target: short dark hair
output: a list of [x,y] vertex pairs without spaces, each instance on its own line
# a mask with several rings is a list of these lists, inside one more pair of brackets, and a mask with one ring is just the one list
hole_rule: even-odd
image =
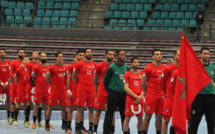
[[108,54],[109,51],[114,51],[110,49],[106,49],[105,54]]
[[120,52],[125,50],[119,49],[121,50],[116,50],[116,55],[119,55]]
[[175,56],[179,50],[177,50],[173,52],[175,53],[173,55]]
[[25,50],[22,48],[18,49],[17,52],[18,54],[20,50],[24,50],[23,51]]
[[4,50],[2,51],[6,52],[6,50],[2,48],[1,47],[0,51]]
[[39,52],[35,50],[33,50],[31,54],[35,53],[33,52],[38,52],[39,55]]
[[138,57],[132,57],[131,59],[131,63],[135,62],[133,61],[135,60],[139,60]]
[[22,57],[24,58],[22,59],[26,58],[30,58],[26,55]]
[[55,57],[58,57],[59,54],[64,54],[60,51],[58,51],[55,55]]
[[80,53],[84,53],[84,51],[80,49],[76,52],[76,56],[77,55]]
[[204,50],[208,50],[210,53],[210,49],[207,47],[201,47],[200,52],[201,54],[203,51]]
[[160,51],[160,49],[155,49],[152,51],[152,55],[154,55],[156,51]]
[[87,50],[92,48],[86,48],[84,51],[85,54]]

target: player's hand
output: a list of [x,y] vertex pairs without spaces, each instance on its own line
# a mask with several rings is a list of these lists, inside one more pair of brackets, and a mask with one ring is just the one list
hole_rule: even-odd
[[68,98],[72,98],[72,94],[70,90],[67,90],[67,96]]
[[142,95],[138,96],[137,95],[135,102],[135,104],[139,104],[142,100],[143,99]]
[[215,83],[212,82],[212,85],[215,89]]

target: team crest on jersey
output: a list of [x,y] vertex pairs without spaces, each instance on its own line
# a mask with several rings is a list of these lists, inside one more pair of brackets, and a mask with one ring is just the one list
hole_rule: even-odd
[[65,70],[65,68],[62,69]]
[[148,105],[147,109],[149,110],[150,108]]
[[97,103],[97,106],[99,106],[99,103]]
[[8,62],[6,65],[7,66],[9,66]]
[[144,71],[143,76],[144,78],[146,75]]
[[92,68],[95,68],[94,64],[93,66],[92,64]]
[[139,74],[139,78],[142,78],[141,74],[140,76]]
[[166,110],[167,114],[169,111],[167,108]]
[[32,71],[32,74],[34,74],[34,71]]
[[211,71],[211,75],[214,75],[214,73],[215,72]]
[[127,109],[127,112],[129,112],[129,109]]
[[173,82],[174,82],[174,77],[172,77],[170,81]]
[[34,98],[37,99],[37,97]]
[[164,73],[162,73],[161,78],[164,78]]

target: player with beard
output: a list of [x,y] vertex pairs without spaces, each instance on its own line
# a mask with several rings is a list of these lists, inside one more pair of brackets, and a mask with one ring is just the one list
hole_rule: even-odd
[[[161,51],[158,49],[156,49],[152,51],[152,54],[153,62],[148,64],[144,70],[143,71],[143,76],[141,82],[142,88],[145,93],[145,117],[143,121],[143,134],[147,134],[148,129],[151,118],[153,113],[155,112],[155,116],[156,120],[155,122],[156,132],[157,134],[161,134],[162,124],[162,119],[164,100],[164,92],[160,85],[161,79],[165,66],[161,63],[162,57]],[[147,88],[146,86],[147,84]]]
[[48,108],[45,115],[46,119],[45,125],[45,129],[46,131],[50,131],[50,127],[49,123],[51,115],[52,110],[55,105],[56,107],[58,100],[62,108],[61,112],[62,118],[62,124],[61,128],[64,132],[65,131],[66,123],[65,119],[66,109],[66,104],[67,92],[66,87],[67,71],[67,67],[64,63],[63,65],[63,56],[62,52],[58,52],[55,54],[56,60],[56,64],[53,64],[50,68],[49,66],[49,70],[47,73],[45,80],[51,87],[50,93],[49,95]]
[[[174,96],[172,92],[169,88],[170,88],[169,84],[171,84],[170,80],[173,72],[178,68],[178,64],[179,58],[180,50],[176,50],[173,57],[174,59],[173,63],[171,63],[167,66],[165,68],[162,75],[161,82],[161,86],[166,94],[166,97],[164,101],[163,116],[163,120],[164,118],[162,125],[162,134],[167,134],[168,127],[169,121],[172,115],[173,106]],[[170,128],[170,134],[174,133],[174,129],[172,125]]]
[[[17,54],[18,58],[12,61],[11,60],[10,67],[11,67],[10,70],[10,76],[12,80],[12,83],[10,85],[10,90],[11,88],[10,92],[11,98],[10,96],[11,107],[10,105],[11,109],[10,107],[11,113],[11,117],[9,123],[9,125],[12,125],[14,120],[15,103],[16,93],[16,85],[14,83],[14,76],[16,69],[20,67],[21,64],[22,66],[22,62],[23,58],[25,55],[24,49],[18,49]],[[25,104],[23,107],[25,111]]]
[[[50,88],[48,84],[45,82],[45,78],[49,68],[49,65],[47,63],[47,58],[46,53],[41,53],[40,56],[40,60],[41,62],[37,65],[34,66],[32,70],[31,78],[30,79],[33,84],[34,86],[35,84],[35,90],[34,101],[35,103],[33,111],[33,120],[32,129],[36,129],[36,119],[38,115],[38,125],[39,126],[41,126],[41,117],[41,113],[39,113],[38,114],[38,110],[40,107],[41,103],[43,103],[45,108],[45,112],[47,111],[48,103],[48,99],[49,95],[48,90]],[[54,128],[50,123],[50,128],[54,129]]]
[[9,73],[10,65],[10,61],[5,58],[6,57],[6,53],[5,49],[0,49],[0,77],[1,75],[0,80],[0,94],[6,94],[6,101],[7,117],[7,118],[9,122],[10,112],[10,88],[9,84],[11,79]]
[[126,102],[125,115],[125,119],[123,124],[123,128],[124,134],[129,134],[129,124],[131,117],[132,116],[136,116],[138,121],[137,125],[138,133],[138,134],[142,134],[142,125],[143,109],[144,109],[143,102],[143,97],[144,93],[141,87],[141,83],[142,73],[143,72],[139,71],[139,59],[137,58],[132,58],[131,61],[131,65],[132,69],[124,74],[124,87],[127,94],[126,97]]
[[14,126],[18,126],[17,117],[18,119],[19,109],[22,103],[25,104],[27,102],[25,98],[25,94],[26,90],[25,91],[27,84],[27,80],[29,79],[28,72],[26,66],[26,65],[29,61],[29,58],[25,56],[24,58],[23,56],[23,65],[16,69],[18,70],[15,71],[14,78],[14,82],[17,87],[16,88],[16,92],[17,92],[15,100],[16,102],[15,115],[14,119],[16,120],[13,123]]
[[[97,65],[93,80],[95,86],[97,90],[97,96],[95,105],[96,111],[94,115],[94,134],[96,134],[98,126],[101,113],[105,108],[107,97],[107,93],[103,84],[103,80],[106,72],[108,68],[113,62],[114,54],[113,50],[106,50],[105,55],[105,60],[101,62]],[[113,118],[112,127],[112,132],[114,133],[115,118],[114,120]],[[99,78],[99,83],[98,81]]]
[[73,78],[76,83],[78,83],[78,86],[76,95],[76,100],[75,104],[77,105],[77,110],[75,120],[75,133],[79,134],[80,133],[82,128],[80,123],[81,119],[81,116],[84,109],[85,104],[85,102],[87,106],[89,111],[89,129],[88,133],[91,134],[93,134],[93,116],[95,101],[95,87],[93,83],[93,77],[96,66],[96,64],[92,59],[91,61],[92,56],[92,52],[90,48],[86,48],[85,51],[85,58],[77,63],[73,72],[72,78]]
[[[26,95],[25,95],[27,102],[27,104],[25,112],[25,127],[28,128],[29,126],[29,119],[31,107],[32,99],[32,90],[35,85],[33,85],[33,84],[30,80],[30,79],[29,79],[27,84],[26,91]],[[34,66],[38,64],[40,62],[39,59],[39,55],[37,51],[33,51],[32,54],[32,61],[31,61],[27,64],[26,65],[27,70],[29,75],[29,78],[31,77],[31,74]],[[37,125],[40,127],[44,127],[43,123],[41,122]],[[41,108],[39,108],[38,111],[39,114],[37,115],[41,115]],[[40,118],[41,120],[41,117],[38,117],[38,119]]]
[[[79,50],[76,52],[76,56],[75,56],[73,61],[74,61],[73,63],[68,66],[67,79],[67,109],[68,112],[67,117],[67,133],[70,134],[72,133],[71,123],[73,116],[73,112],[76,105],[75,106],[77,88],[77,84],[72,78],[72,76],[73,70],[76,64],[84,58],[84,52],[83,50]],[[83,125],[84,118],[84,114],[82,111],[82,118],[80,123],[82,128],[82,131],[86,133],[87,133],[87,132]]]

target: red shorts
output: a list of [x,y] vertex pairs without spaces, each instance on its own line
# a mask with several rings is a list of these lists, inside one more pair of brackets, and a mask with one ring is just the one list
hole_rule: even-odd
[[85,106],[85,102],[87,106],[90,107],[94,107],[95,103],[95,92],[84,91],[83,89],[77,89],[77,91],[76,98],[77,96],[75,104],[79,106],[83,106],[81,107]]
[[103,110],[105,109],[107,99],[107,95],[97,94],[96,103],[95,101],[95,106],[94,106],[96,109]]
[[16,94],[16,87],[13,81],[11,85],[10,83],[10,87],[11,91],[10,89],[10,94],[11,98],[10,96],[10,102],[14,103],[15,102]]
[[49,97],[49,93],[48,92],[44,92],[40,90],[41,91],[36,90],[35,92],[34,99],[33,101],[37,103],[46,103],[47,105]]
[[173,107],[173,101],[169,100],[171,99],[166,98],[164,101],[163,115],[164,119],[170,119],[172,115]]
[[[130,103],[128,103],[126,102],[125,110],[124,114],[128,116],[143,116],[144,114],[144,109],[143,111],[144,108],[143,101],[138,104]],[[133,111],[136,112],[141,111],[137,114],[133,113]],[[132,112],[132,108],[133,106],[133,110]],[[140,103],[140,108],[139,106]]]
[[70,106],[75,107],[76,106],[75,103],[76,99],[76,95],[72,95],[72,98],[68,98],[68,96],[66,102],[67,100],[67,106]]
[[60,106],[66,106],[67,102],[66,104],[67,94],[66,89],[61,89],[66,91],[55,92],[51,92],[49,95],[49,98],[48,105],[55,106],[56,106],[59,99]]
[[[27,101],[25,98],[25,91],[21,90],[17,90],[16,98],[15,101],[18,102],[22,103],[26,103]],[[25,90],[25,89],[24,88],[24,90]]]
[[9,86],[5,89],[2,89],[1,85],[0,87],[0,94],[7,94],[5,95],[10,96],[10,85],[7,85]]
[[149,94],[147,95],[146,93],[145,100],[145,113],[153,114],[155,111],[155,114],[163,114],[164,99],[161,97],[159,98]]
[[28,83],[26,89],[25,99],[28,101],[31,101],[31,97],[32,95],[31,90],[32,92],[33,85],[32,85]]

